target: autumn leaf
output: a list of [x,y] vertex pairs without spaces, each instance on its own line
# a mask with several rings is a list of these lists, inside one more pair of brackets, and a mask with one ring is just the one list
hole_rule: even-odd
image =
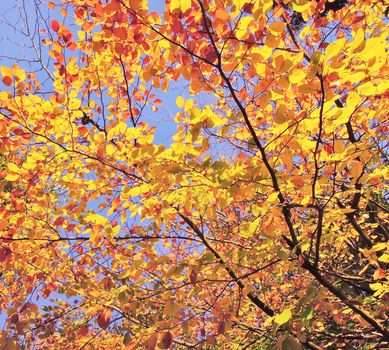
[[154,350],[156,347],[158,339],[158,335],[157,333],[153,333],[146,339],[144,343],[145,349],[150,350]]
[[173,342],[173,336],[171,332],[169,331],[162,333],[161,339],[158,345],[160,349],[169,349],[171,346]]
[[283,349],[319,348],[326,345],[335,348],[374,349],[388,339],[384,311],[388,293],[386,265],[389,260],[387,238],[388,205],[387,194],[387,119],[389,89],[387,5],[377,0],[355,1],[336,0],[246,1],[171,0],[163,2],[74,0],[41,2],[1,10],[5,28],[17,28],[18,35],[4,29],[0,49],[2,60],[0,98],[0,307],[7,317],[0,333],[0,344],[10,347],[68,349],[96,348],[165,349],[182,346],[233,349],[260,347]]
[[376,270],[375,271],[373,277],[376,280],[385,278],[386,276],[385,270],[384,270],[380,268]]
[[285,309],[282,313],[275,315],[274,320],[278,325],[280,325],[284,324],[290,320],[292,316],[292,314],[290,310],[289,309]]
[[54,30],[52,31],[58,32],[60,28],[60,25],[57,20],[56,21],[55,19],[51,21],[51,28]]
[[13,85],[12,84],[13,80],[12,77],[8,76],[3,76],[2,79],[3,84],[7,86]]
[[111,314],[110,310],[104,309],[99,312],[97,318],[97,324],[103,329],[107,329],[110,324],[111,318]]
[[196,284],[197,278],[197,272],[195,270],[191,270],[190,275],[190,281],[193,286]]

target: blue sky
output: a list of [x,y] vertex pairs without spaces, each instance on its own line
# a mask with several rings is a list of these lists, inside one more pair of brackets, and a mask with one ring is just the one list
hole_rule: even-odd
[[[0,13],[0,65],[11,66],[16,63],[27,71],[36,70],[41,67],[40,63],[36,60],[37,52],[31,44],[31,40],[21,32],[25,29],[25,23],[20,16],[20,8],[23,15],[27,14],[28,19],[31,31],[33,32],[36,18],[34,0],[25,0],[25,8],[20,7],[22,1],[14,0],[2,0],[2,6]],[[158,108],[158,112],[153,112],[149,109],[145,109],[145,114],[142,120],[157,126],[157,130],[155,134],[155,143],[159,144],[163,144],[168,147],[172,141],[172,137],[176,132],[176,124],[173,120],[174,116],[179,110],[176,104],[176,97],[180,95],[185,97],[185,99],[189,97],[187,82],[182,80],[176,82],[170,82],[170,86],[168,92],[164,93],[154,88],[153,92],[158,98],[162,100],[162,104]],[[58,9],[52,10],[48,10],[42,7],[42,15],[50,19],[48,23],[54,18],[62,21]],[[164,9],[164,1],[158,0],[150,0],[149,4],[150,11],[156,11],[162,13]],[[36,73],[38,78],[45,81],[45,89],[52,90],[51,80],[47,79],[47,74],[41,70]],[[98,205],[105,199],[101,198],[97,200],[90,202],[87,209],[92,210],[104,215],[106,210],[102,211],[98,209]],[[39,306],[47,305],[51,302],[41,297],[38,301],[32,300],[33,302],[37,302]],[[6,318],[5,311],[0,312],[0,328],[4,325]],[[49,298],[64,298],[64,296],[54,292]],[[46,57],[48,48],[43,46],[42,57]],[[212,97],[204,96],[202,102],[212,100]],[[4,85],[0,82],[0,89],[8,89]],[[161,245],[160,249],[165,249]]]
[[[33,70],[40,69],[40,65],[38,61],[36,52],[32,46],[29,38],[20,32],[25,29],[25,24],[18,13],[21,8],[23,13],[22,1],[18,0],[1,0],[0,21],[0,65],[12,66],[15,63],[24,68],[28,71]],[[176,83],[172,82],[168,92],[164,94],[162,91],[153,89],[153,92],[162,100],[162,104],[158,108],[158,112],[154,113],[148,110],[142,120],[157,126],[157,130],[155,136],[156,143],[162,143],[167,146],[170,144],[172,135],[176,132],[176,125],[172,121],[178,110],[175,101],[178,95],[188,96],[184,81],[180,81]],[[40,0],[25,0],[25,10],[28,15],[31,33],[33,31],[35,19],[35,2]],[[162,13],[164,10],[164,1],[158,0],[150,0],[149,5],[150,11],[156,11]],[[42,5],[42,16],[47,17],[61,19],[58,9],[48,10]],[[41,80],[45,80],[50,88],[50,81],[47,81],[47,74],[41,70],[37,75]],[[47,50],[43,49],[42,57],[47,57]],[[4,87],[0,81],[0,89]]]
[[[25,0],[25,8],[22,7],[22,1],[14,0],[1,0],[0,19],[0,65],[11,66],[16,63],[27,71],[35,70],[41,67],[37,59],[37,53],[31,43],[30,39],[20,31],[25,31],[25,22],[20,16],[20,9],[23,14],[27,14],[31,32],[34,32],[35,10],[35,2],[32,0]],[[178,95],[186,95],[183,82],[172,83],[172,85],[167,93],[155,90],[154,92],[163,102],[158,108],[158,112],[154,113],[149,110],[145,113],[144,121],[157,125],[157,131],[155,137],[156,143],[162,143],[169,147],[171,140],[171,136],[176,132],[176,125],[173,121],[174,116],[178,110],[175,100]],[[150,11],[164,12],[164,1],[159,1],[152,0],[150,3]],[[46,10],[42,5],[42,15],[50,19],[54,18],[61,19],[57,10]],[[46,86],[51,91],[51,81],[47,79],[47,74],[42,71],[37,71],[37,77],[42,80],[46,80]],[[0,310],[0,328],[4,325],[6,318],[5,310]],[[89,209],[93,209],[97,211],[98,201],[90,203]],[[41,306],[46,305],[51,303],[42,298],[37,302]],[[64,297],[56,293],[53,293],[50,298]],[[8,88],[0,82],[0,89],[5,90]],[[43,50],[42,57],[47,56],[47,47],[45,52]]]

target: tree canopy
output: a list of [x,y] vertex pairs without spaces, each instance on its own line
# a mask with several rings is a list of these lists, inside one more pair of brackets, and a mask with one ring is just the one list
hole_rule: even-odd
[[387,152],[389,72],[387,53],[388,22],[386,0],[315,0],[169,0],[160,8],[148,7],[148,0],[60,0],[45,2],[18,2],[25,24],[34,17],[35,26],[21,28],[35,50],[30,65],[21,59],[1,67],[0,114],[0,306],[3,325],[0,335],[0,349],[376,349],[388,346],[388,251]]

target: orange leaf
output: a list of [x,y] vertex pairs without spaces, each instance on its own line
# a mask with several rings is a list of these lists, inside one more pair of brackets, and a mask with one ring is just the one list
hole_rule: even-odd
[[382,279],[386,277],[386,273],[384,269],[378,268],[380,269],[375,270],[373,277],[375,280]]

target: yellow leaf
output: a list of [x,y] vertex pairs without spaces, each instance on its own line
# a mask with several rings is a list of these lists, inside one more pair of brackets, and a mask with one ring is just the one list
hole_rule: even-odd
[[328,60],[337,55],[338,55],[341,50],[344,49],[345,44],[346,40],[343,38],[341,38],[330,44],[326,48],[324,57]]
[[180,9],[180,0],[171,0],[170,5],[170,11],[172,12],[176,9]]
[[81,40],[79,41],[83,41],[84,40],[86,36],[84,31],[79,30],[78,32],[77,30],[78,38]]
[[370,288],[373,290],[378,290],[382,288],[382,284],[380,283],[371,283],[373,284],[369,284]]
[[290,320],[292,316],[292,314],[291,310],[287,309],[286,309],[280,314],[275,315],[274,320],[278,325],[280,325],[284,324]]
[[180,0],[180,7],[182,12],[184,12],[189,9],[190,9],[192,5],[192,1],[190,0]]
[[273,202],[278,201],[278,198],[279,192],[276,192],[272,193],[272,194],[268,196],[267,200],[270,202],[271,202],[275,203]]
[[309,33],[311,29],[310,26],[305,26],[301,31],[299,35],[300,39],[304,39]]
[[306,76],[305,72],[301,69],[294,69],[290,74],[288,78],[289,78],[290,83],[295,84],[301,82]]
[[368,96],[375,95],[376,93],[376,88],[372,82],[368,81],[369,82],[364,83],[359,86],[358,85],[357,91],[362,95]]
[[378,260],[385,263],[389,263],[389,254],[383,254],[382,256],[378,258]]
[[15,173],[19,173],[20,171],[19,167],[16,164],[12,163],[8,163],[7,166],[9,171]]
[[17,81],[24,81],[26,77],[26,74],[24,70],[19,68],[19,67],[16,63],[14,66],[13,64],[12,71],[13,75]]
[[263,46],[261,47],[253,47],[251,50],[251,56],[254,63],[255,64],[261,61],[265,60],[270,57],[273,51],[272,48],[271,48],[267,46]]
[[311,0],[294,0],[296,1],[292,2],[292,6],[293,10],[300,13],[306,10],[310,7],[311,3]]
[[7,76],[11,77],[12,75],[12,71],[9,67],[3,66],[0,67],[2,76]]
[[116,151],[116,149],[114,145],[110,143],[108,145],[107,143],[106,150],[107,155],[108,155],[112,156]]
[[372,251],[379,251],[383,250],[387,248],[389,249],[389,246],[387,246],[387,243],[386,243],[380,242],[382,243],[378,243],[374,245],[372,249],[374,250]]
[[301,201],[300,203],[301,205],[305,205],[309,203],[311,198],[311,197],[310,195],[306,195]]
[[130,276],[131,276],[132,272],[131,269],[127,269],[125,270],[118,275],[118,278],[121,279],[125,279]]
[[253,22],[253,18],[251,17],[243,17],[239,22],[238,30],[236,32],[236,36],[239,40],[243,40],[247,39],[249,35],[249,31],[248,29],[249,25]]
[[7,174],[7,176],[5,178],[6,181],[15,181],[19,179],[19,175],[17,174]]
[[81,106],[81,101],[79,99],[75,98],[71,98],[69,101],[69,108],[72,110],[76,110],[80,108]]
[[265,15],[269,10],[271,10],[273,6],[273,0],[262,0],[263,6],[262,10]]
[[184,98],[182,96],[178,96],[176,99],[176,104],[179,108],[183,108],[185,103]]
[[363,50],[365,46],[365,33],[363,29],[361,28],[359,28],[354,37],[354,39],[352,43],[351,42],[351,47],[353,51],[353,53],[357,53]]

